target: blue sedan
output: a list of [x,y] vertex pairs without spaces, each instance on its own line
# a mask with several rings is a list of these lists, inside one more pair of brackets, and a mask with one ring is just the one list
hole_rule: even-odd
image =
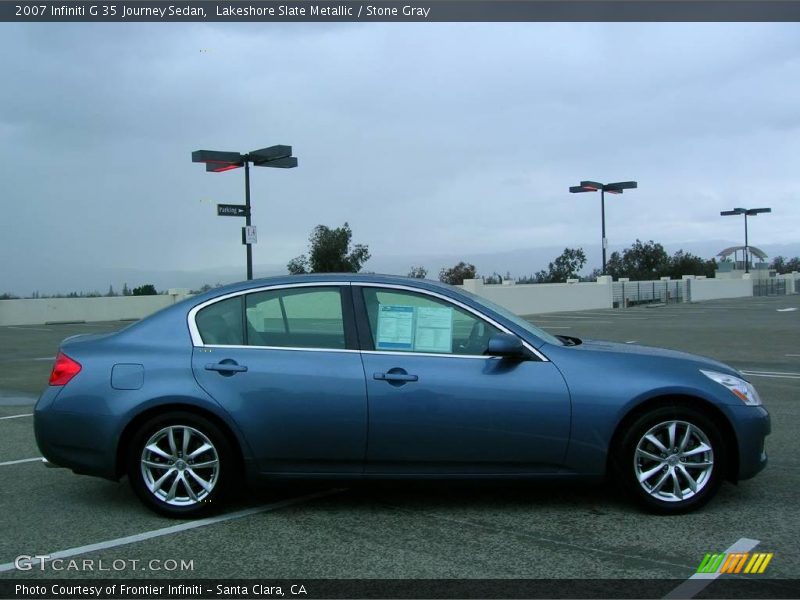
[[713,360],[676,351],[551,335],[497,305],[462,290],[430,281],[386,276],[346,275],[291,276],[239,283],[187,299],[113,334],[76,336],[63,341],[47,387],[35,407],[36,440],[48,465],[115,480],[127,475],[134,491],[148,507],[171,517],[194,517],[216,509],[240,484],[280,478],[484,478],[599,479],[608,475],[648,509],[661,513],[683,512],[700,507],[716,493],[723,481],[750,479],[766,466],[765,441],[771,422],[754,387],[735,369]]

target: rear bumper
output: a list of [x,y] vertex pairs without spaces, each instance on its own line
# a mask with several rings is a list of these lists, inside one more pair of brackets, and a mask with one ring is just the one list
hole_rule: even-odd
[[45,460],[45,466],[69,468],[77,473],[102,477],[117,480],[115,454],[116,447],[112,418],[106,417],[57,411],[50,408],[41,409],[38,403],[34,413],[34,431],[38,447]]

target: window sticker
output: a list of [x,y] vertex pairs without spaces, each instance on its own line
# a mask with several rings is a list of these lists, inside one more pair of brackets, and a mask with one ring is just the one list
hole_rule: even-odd
[[452,353],[453,327],[453,309],[446,307],[417,307],[414,343],[414,351],[422,352]]
[[378,312],[378,323],[376,341],[376,350],[412,350],[414,346],[414,307],[401,305],[386,305],[380,304]]

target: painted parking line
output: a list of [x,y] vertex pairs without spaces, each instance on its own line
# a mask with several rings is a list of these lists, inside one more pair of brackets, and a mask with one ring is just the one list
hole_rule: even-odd
[[[694,597],[721,575],[720,571],[713,573],[696,573],[665,596],[664,599],[689,599]],[[748,552],[760,543],[761,541],[747,538],[741,538],[723,552],[726,554]]]
[[792,308],[788,308],[776,309],[776,312],[791,312],[796,311],[799,309],[795,307],[790,307]]
[[637,340],[631,340],[629,341],[625,341],[625,344],[633,344],[637,343]]
[[0,420],[16,419],[17,418],[29,417],[33,416],[33,413],[29,413],[25,414],[21,414],[2,417],[0,417]]
[[[96,543],[48,553],[48,560],[61,559],[136,543],[147,540],[170,535],[197,528],[233,520],[261,513],[278,510],[285,507],[320,498],[344,491],[344,488],[336,488],[284,500],[209,518],[202,519],[132,535]],[[0,573],[16,570],[14,562],[0,564]]]
[[41,462],[43,457],[36,457],[32,458],[10,461],[4,462],[0,462],[0,466],[7,466],[37,461]]
[[742,370],[741,372],[746,375],[769,378],[800,379],[800,373],[792,372],[780,372],[758,371]]
[[7,329],[11,329],[31,331],[44,331],[49,332],[53,330],[46,328],[41,328],[22,326],[6,326]]

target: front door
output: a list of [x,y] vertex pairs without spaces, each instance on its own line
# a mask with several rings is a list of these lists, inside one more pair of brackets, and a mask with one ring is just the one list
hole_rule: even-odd
[[540,360],[517,361],[484,356],[489,337],[501,331],[470,311],[443,298],[400,289],[354,286],[354,293],[362,295],[356,304],[362,315],[360,330],[366,328],[368,349],[362,352],[369,404],[369,428],[366,473],[474,474],[509,474],[554,472],[562,465],[569,439],[570,423],[570,397],[562,375],[552,363]]

